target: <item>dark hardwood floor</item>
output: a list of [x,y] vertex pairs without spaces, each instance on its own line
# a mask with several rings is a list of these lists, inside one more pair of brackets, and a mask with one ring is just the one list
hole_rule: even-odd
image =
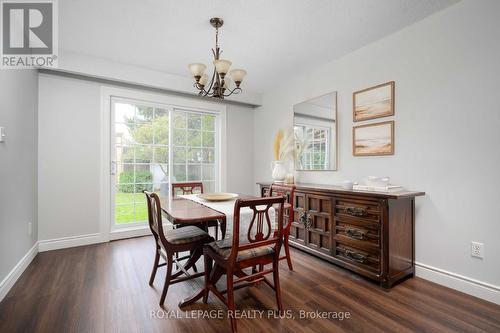
[[[0,332],[230,332],[230,324],[226,318],[214,319],[192,318],[200,314],[217,316],[216,310],[222,310],[225,316],[225,307],[212,294],[207,305],[201,303],[182,310],[177,307],[178,301],[192,294],[202,283],[202,278],[170,286],[163,313],[158,303],[164,278],[164,269],[160,268],[153,288],[147,285],[154,254],[152,237],[142,237],[103,244],[39,253],[0,305]],[[476,332],[500,332],[500,306],[495,305],[417,278],[409,279],[387,292],[372,283],[342,269],[293,249],[294,272],[289,272],[285,261],[280,263],[281,285],[284,308],[292,311],[296,319],[276,319],[268,317],[268,311],[276,308],[274,294],[266,284],[236,291],[237,310],[265,310],[262,319],[239,319],[240,332]],[[300,311],[350,312],[350,319],[299,319]]]

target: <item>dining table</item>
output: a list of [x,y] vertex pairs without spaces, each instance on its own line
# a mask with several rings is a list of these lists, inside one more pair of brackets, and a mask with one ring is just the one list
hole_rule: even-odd
[[[174,224],[187,225],[194,225],[198,224],[202,225],[208,221],[219,220],[222,226],[227,226],[229,230],[226,234],[226,230],[222,230],[222,234],[226,236],[225,240],[230,242],[232,235],[233,212],[236,199],[220,202],[209,202],[200,198],[196,194],[192,195],[184,195],[172,197],[170,196],[160,196],[161,207],[168,220]],[[179,307],[183,307],[191,304],[202,298],[205,292],[204,285],[191,296],[179,302]],[[250,224],[253,214],[250,209],[244,210],[240,211],[240,223]],[[247,228],[240,226],[240,239],[247,236]],[[238,194],[238,198],[243,198],[248,199],[257,197],[248,195]],[[271,220],[274,220],[274,210],[271,210],[272,214]],[[291,205],[286,205],[285,208],[289,207]],[[215,284],[217,281],[211,281]],[[247,219],[243,218],[245,215]]]

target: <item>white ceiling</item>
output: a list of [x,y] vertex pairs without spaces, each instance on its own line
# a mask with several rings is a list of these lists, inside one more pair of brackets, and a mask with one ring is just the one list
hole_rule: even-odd
[[250,91],[263,92],[301,71],[335,59],[415,22],[458,1],[454,0],[220,0],[64,0],[59,2],[60,19],[59,28],[61,49],[164,72],[190,77],[187,64],[193,62],[210,63],[215,31],[209,24],[208,19],[214,16],[222,17],[225,21],[220,37],[223,57],[233,61],[233,67],[244,68],[249,72],[244,84]]

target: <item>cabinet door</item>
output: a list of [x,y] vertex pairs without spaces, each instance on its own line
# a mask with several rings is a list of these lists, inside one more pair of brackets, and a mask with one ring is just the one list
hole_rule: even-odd
[[306,211],[306,200],[305,202],[306,195],[301,192],[295,192],[294,203],[294,220],[291,226],[290,231],[290,240],[298,244],[305,245],[306,243],[306,235],[305,228],[300,219],[301,214]]
[[333,198],[329,196],[325,196],[313,194],[306,194],[306,207],[309,218],[309,224],[306,228],[306,236],[305,241],[307,246],[317,251],[330,255],[332,255],[333,209]]

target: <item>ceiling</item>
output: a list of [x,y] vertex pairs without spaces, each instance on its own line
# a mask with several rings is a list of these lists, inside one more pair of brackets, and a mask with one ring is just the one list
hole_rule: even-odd
[[255,92],[264,92],[296,74],[323,63],[333,60],[415,22],[458,1],[454,0],[257,0],[250,1],[239,0],[140,0],[59,0],[59,20],[60,48],[67,51],[98,57],[121,63],[189,77],[187,63],[202,62],[210,66],[215,31],[209,24],[208,19],[215,16],[223,17],[225,23],[220,32],[220,43],[224,52],[222,57],[233,61],[233,67],[244,68],[249,72],[243,87]]

